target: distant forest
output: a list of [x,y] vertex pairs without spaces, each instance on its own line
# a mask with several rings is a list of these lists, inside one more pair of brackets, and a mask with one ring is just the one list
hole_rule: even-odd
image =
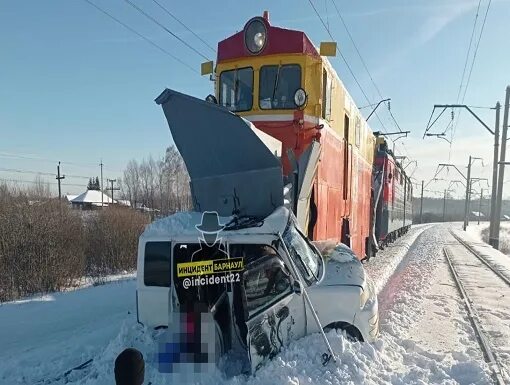
[[[433,198],[423,197],[423,214],[422,223],[439,222],[443,221],[443,210],[444,200],[441,198]],[[449,222],[454,221],[462,221],[464,217],[464,199],[450,199],[452,198],[446,200],[446,204],[445,221]],[[471,201],[470,210],[471,213],[480,211],[484,215],[481,219],[482,221],[487,220],[490,212],[490,199],[482,199],[480,210],[480,202],[479,198],[475,196]],[[413,198],[413,223],[419,223],[420,207],[420,198]],[[502,215],[510,215],[510,200],[504,200],[502,206]],[[476,215],[470,214],[470,221],[477,220]]]

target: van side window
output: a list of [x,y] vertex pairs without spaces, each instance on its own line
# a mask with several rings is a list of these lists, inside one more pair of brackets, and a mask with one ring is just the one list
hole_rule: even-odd
[[147,242],[145,246],[144,269],[144,284],[147,286],[151,286],[170,287],[170,264],[171,242]]

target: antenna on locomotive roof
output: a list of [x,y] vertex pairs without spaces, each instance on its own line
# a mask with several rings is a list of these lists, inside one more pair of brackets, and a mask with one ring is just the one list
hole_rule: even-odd
[[263,14],[263,18],[269,23],[269,12],[266,10],[264,10]]

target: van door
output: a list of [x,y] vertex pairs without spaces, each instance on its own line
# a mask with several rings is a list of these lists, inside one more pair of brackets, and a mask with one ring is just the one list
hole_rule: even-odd
[[306,331],[306,319],[304,299],[301,295],[294,293],[290,271],[283,261],[271,247],[272,252],[255,260],[246,265],[242,284],[247,321],[247,348],[250,357],[252,373],[268,360],[273,358],[285,346],[291,341],[304,336]]

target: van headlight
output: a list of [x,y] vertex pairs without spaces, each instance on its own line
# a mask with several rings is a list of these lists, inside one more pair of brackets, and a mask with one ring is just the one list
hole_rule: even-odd
[[262,18],[258,17],[253,19],[249,21],[245,27],[245,31],[244,35],[245,45],[249,52],[253,54],[259,54],[265,46],[267,41],[267,30],[265,22]]
[[360,308],[364,308],[367,304],[367,302],[372,300],[375,296],[375,288],[373,283],[368,277],[366,283],[362,289],[361,287],[360,300]]
[[370,297],[370,293],[368,289],[368,288],[361,289],[360,300],[360,308],[364,308],[364,307],[366,303],[369,299]]

